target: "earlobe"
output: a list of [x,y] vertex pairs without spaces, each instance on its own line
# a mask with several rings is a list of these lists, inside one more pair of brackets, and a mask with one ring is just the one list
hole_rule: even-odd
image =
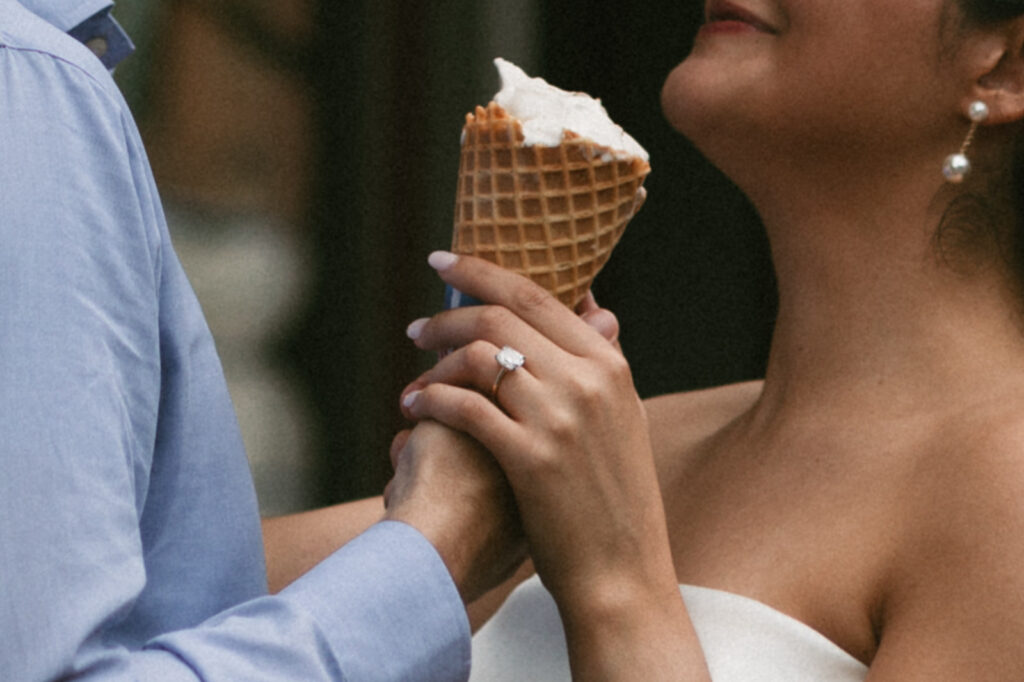
[[988,125],[1002,125],[1024,120],[1024,21],[1014,20],[1002,35],[1001,53],[991,66],[977,78],[975,90],[966,97],[963,106],[966,112],[971,102],[978,100],[985,102],[989,107]]

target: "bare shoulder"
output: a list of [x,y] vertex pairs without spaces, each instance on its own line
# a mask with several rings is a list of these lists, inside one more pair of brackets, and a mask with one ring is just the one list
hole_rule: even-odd
[[1024,409],[1011,403],[962,415],[942,430],[939,441],[922,453],[906,486],[905,524],[885,600],[881,643],[873,671],[878,679],[981,680],[1024,679],[1024,568]]
[[686,468],[701,447],[752,407],[760,397],[763,381],[732,384],[708,389],[666,395],[645,400],[653,453],[663,486],[669,487]]
[[761,395],[763,381],[750,381],[694,391],[670,394],[648,399],[645,403],[653,443],[656,452],[672,451],[681,452],[719,431],[753,406]]

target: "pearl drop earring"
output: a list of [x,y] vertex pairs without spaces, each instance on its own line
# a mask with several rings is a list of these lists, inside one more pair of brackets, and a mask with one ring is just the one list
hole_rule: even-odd
[[967,150],[973,141],[978,125],[989,117],[989,108],[985,102],[979,100],[971,103],[968,109],[968,117],[971,123],[967,136],[958,152],[947,157],[943,166],[943,173],[948,182],[955,183],[961,183],[970,170],[971,165],[966,155]]

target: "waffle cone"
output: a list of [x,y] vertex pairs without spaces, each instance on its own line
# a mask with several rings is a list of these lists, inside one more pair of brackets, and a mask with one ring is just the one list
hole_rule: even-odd
[[452,252],[477,256],[530,277],[570,307],[575,307],[583,298],[645,198],[641,186],[651,167],[639,157],[626,160],[613,157],[611,150],[567,131],[560,146],[525,146],[521,123],[493,101],[487,108],[479,107],[465,119],[456,202]]

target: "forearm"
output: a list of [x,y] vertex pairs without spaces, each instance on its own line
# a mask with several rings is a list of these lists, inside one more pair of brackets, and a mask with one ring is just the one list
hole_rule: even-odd
[[465,680],[469,671],[469,631],[464,608],[444,566],[433,547],[416,531],[405,524],[379,523],[331,555],[278,595],[252,600],[220,614],[194,628],[172,632],[154,639],[135,667],[135,680],[206,682],[302,680],[312,682],[338,682],[342,680],[401,679]]
[[262,523],[269,587],[271,593],[276,593],[307,572],[342,546],[383,518],[384,506],[380,496],[296,514],[264,519]]

